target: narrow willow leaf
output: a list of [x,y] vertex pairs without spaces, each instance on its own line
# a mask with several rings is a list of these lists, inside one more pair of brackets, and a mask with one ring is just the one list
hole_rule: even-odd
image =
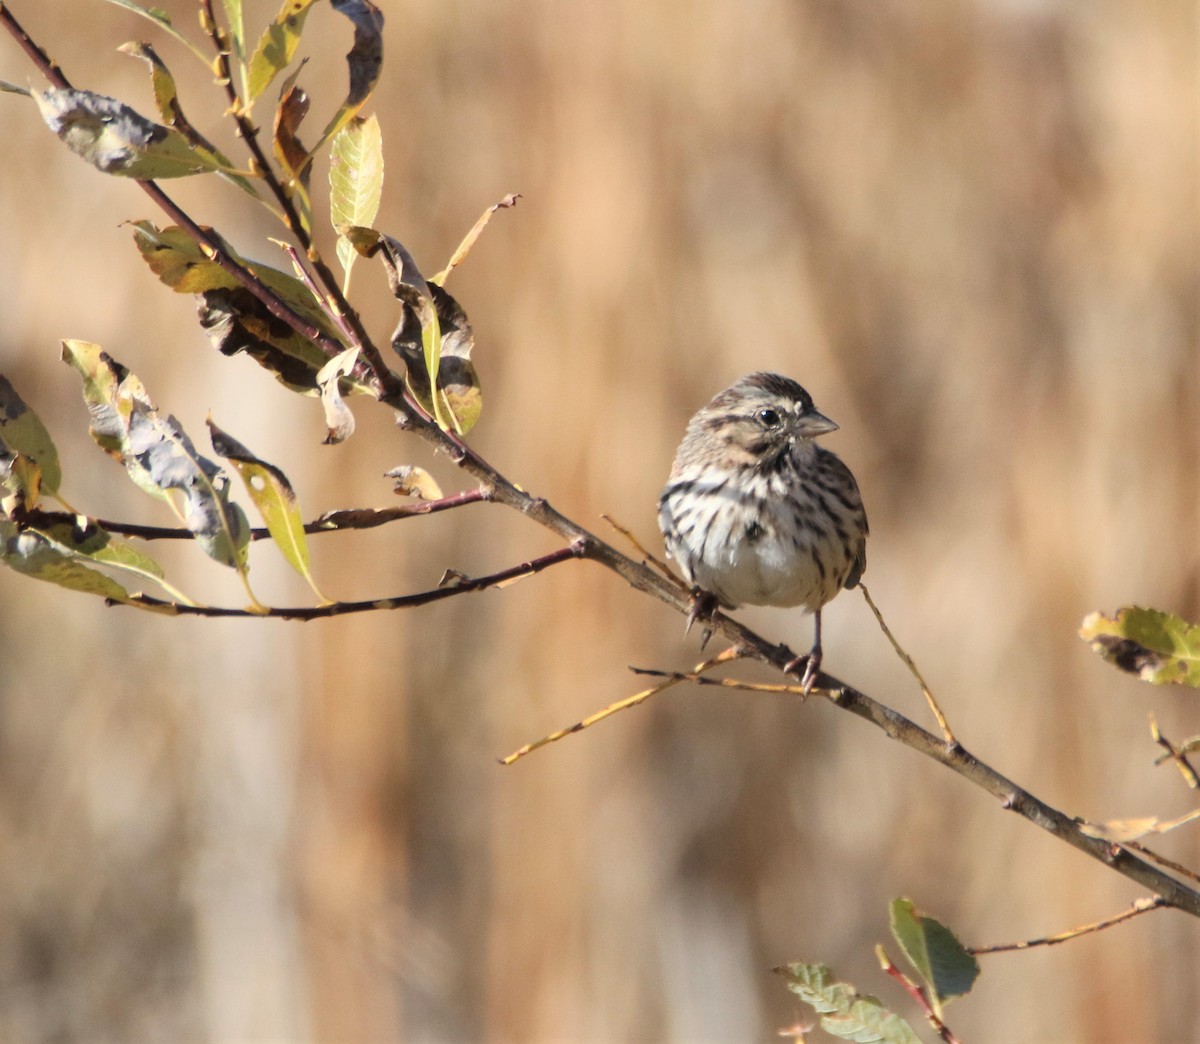
[[[371,226],[380,207],[384,170],[382,136],[377,118],[373,114],[366,118],[355,117],[334,137],[330,156],[330,203],[331,223],[335,229],[343,225],[358,226]],[[344,272],[343,293],[349,293],[351,267],[359,253],[347,239],[339,236],[336,250]]]
[[[208,257],[185,230],[177,226],[170,226],[160,229],[148,221],[130,222],[134,232],[136,245],[150,268],[161,281],[178,293],[200,293],[217,288],[240,289],[242,284]],[[251,272],[277,295],[296,313],[330,337],[337,339],[339,335],[305,284],[294,276],[264,264],[244,259],[209,228],[204,230],[215,238],[228,255]]]
[[382,33],[384,18],[379,8],[368,0],[332,0],[332,7],[354,23],[354,36],[352,48],[346,57],[349,71],[349,87],[346,99],[330,121],[321,136],[321,144],[333,137],[358,113],[373,91],[379,79],[383,57]]
[[898,897],[890,905],[891,931],[906,956],[926,984],[930,1000],[936,1014],[941,1017],[944,1004],[955,997],[968,994],[979,974],[978,961],[957,939],[949,928],[938,921],[918,911],[910,900]]
[[460,243],[444,269],[428,281],[442,287],[452,270],[464,261],[476,241],[493,216],[498,210],[514,207],[520,198],[520,194],[509,194],[483,212],[483,213]]
[[210,59],[208,55],[184,36],[174,27],[166,13],[159,7],[146,8],[130,0],[106,0],[108,2],[132,12],[155,23],[162,30],[171,36],[188,49],[204,64],[206,68],[210,67]]
[[99,565],[122,570],[152,582],[161,582],[164,577],[163,569],[155,560],[128,542],[120,539],[102,528],[95,520],[84,516],[77,516],[73,523],[62,522],[32,528],[52,543],[60,550],[75,556],[86,558]]
[[[381,256],[393,294],[401,303],[401,316],[392,338],[392,347],[406,362],[406,382],[416,398],[444,429],[465,433],[477,422],[482,408],[482,394],[478,375],[470,356],[474,345],[472,329],[464,311],[447,291],[425,280],[408,251],[396,240],[373,229],[345,225],[338,230],[364,257]],[[431,391],[435,380],[438,393],[435,397]]]
[[441,499],[443,495],[439,485],[426,470],[418,466],[405,465],[394,468],[384,474],[393,480],[394,486],[393,491],[396,495],[412,497],[423,500],[434,500]]
[[197,150],[179,130],[150,121],[116,99],[85,91],[53,88],[43,92],[34,92],[33,97],[50,129],[75,153],[101,171],[112,175],[147,180],[180,177],[215,171],[212,157]]
[[[38,487],[51,495],[57,492],[61,482],[61,471],[57,450],[49,433],[35,412],[26,405],[7,378],[0,373],[0,444],[6,445],[17,454],[36,465]],[[38,489],[30,491],[34,494],[25,501],[28,507],[36,505]]]
[[1200,625],[1190,623],[1175,615],[1158,610],[1125,606],[1111,619],[1096,611],[1083,620],[1080,634],[1103,659],[1120,669],[1153,684],[1177,683],[1200,688]]
[[34,531],[22,531],[10,520],[0,518],[0,561],[20,573],[74,590],[97,595],[116,602],[129,603],[130,593],[112,578],[81,562],[76,556],[66,553],[45,536]]
[[796,962],[775,970],[787,980],[788,988],[821,1015],[820,1025],[824,1031],[838,1038],[861,1042],[880,1042],[884,1044],[921,1044],[920,1040],[906,1021],[883,1007],[876,998],[859,995],[852,985],[835,981],[828,965]]
[[299,67],[282,89],[275,117],[273,145],[276,157],[289,179],[296,178],[301,184],[306,183],[310,167],[307,163],[308,153],[297,137],[299,127],[308,114],[310,103],[307,93],[293,82],[300,71]]
[[326,419],[327,434],[323,444],[336,444],[345,440],[353,433],[355,424],[353,415],[342,399],[339,381],[349,375],[358,359],[359,349],[355,347],[346,350],[329,361],[318,374],[317,378]]
[[307,151],[297,137],[299,127],[309,111],[310,104],[307,94],[294,83],[305,63],[301,64],[284,84],[274,118],[273,146],[276,157],[286,175],[283,185],[284,190],[295,203],[301,225],[307,233],[312,231],[312,207],[309,186],[311,168]]
[[290,64],[295,55],[308,13],[315,0],[285,0],[277,17],[265,30],[248,64],[247,81],[248,102],[257,99],[280,72]]
[[174,78],[153,47],[145,43],[131,42],[120,46],[119,51],[146,62],[150,70],[153,90],[159,114],[165,124],[178,130],[189,142],[197,157],[209,167],[237,185],[249,194],[258,198],[258,193],[246,178],[237,172],[228,158],[196,129],[185,116],[180,103]]
[[240,64],[245,62],[245,32],[242,0],[222,0],[222,3],[230,33],[233,57]]
[[322,601],[328,601],[316,586],[310,571],[310,559],[302,515],[292,486],[284,473],[277,467],[256,457],[248,448],[219,428],[210,417],[207,422],[214,451],[229,462],[241,477],[251,498],[263,519],[273,540],[289,563],[309,584]]

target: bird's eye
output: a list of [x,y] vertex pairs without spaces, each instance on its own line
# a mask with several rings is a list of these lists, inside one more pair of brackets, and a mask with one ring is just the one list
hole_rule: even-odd
[[781,417],[778,411],[774,408],[766,407],[757,411],[755,415],[757,420],[764,428],[771,429],[779,427],[781,423]]

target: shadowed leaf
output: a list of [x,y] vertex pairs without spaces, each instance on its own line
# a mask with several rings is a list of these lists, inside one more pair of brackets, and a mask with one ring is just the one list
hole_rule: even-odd
[[[384,172],[381,130],[374,114],[364,119],[355,117],[333,139],[330,160],[330,201],[331,223],[336,228],[343,226],[369,226],[374,220],[380,205]],[[348,293],[351,268],[359,252],[345,237],[339,236],[336,249],[345,274],[343,290]]]
[[322,601],[328,601],[316,586],[310,571],[310,559],[302,515],[292,486],[284,473],[277,467],[256,457],[248,448],[222,430],[209,418],[207,422],[214,451],[229,462],[241,477],[251,498],[263,519],[274,541],[288,562],[309,584]]
[[83,389],[91,420],[90,432],[101,447],[124,465],[137,486],[152,495],[169,500],[172,492],[178,493],[184,502],[180,517],[208,556],[243,573],[250,530],[242,510],[228,499],[228,479],[216,465],[196,452],[194,446],[173,416],[161,419],[138,378],[92,343],[64,340],[63,357],[83,376]]
[[291,63],[297,49],[308,13],[315,0],[286,0],[277,17],[265,30],[248,64],[247,81],[248,102],[258,98],[279,73]]
[[[414,396],[444,429],[465,433],[477,422],[482,408],[482,395],[478,375],[470,358],[473,347],[473,334],[465,313],[452,296],[435,284],[426,281],[407,249],[396,240],[373,229],[357,226],[345,226],[338,229],[365,258],[379,255],[384,264],[391,290],[401,304],[401,317],[392,338],[392,346],[406,362],[406,381]],[[439,392],[436,398],[431,394],[431,374],[435,375]]]
[[898,898],[890,903],[890,919],[892,933],[908,959],[926,983],[934,1011],[941,1017],[944,1003],[970,991],[979,973],[978,961],[959,942],[950,930],[938,921],[923,914],[908,899]]
[[[186,232],[174,225],[160,230],[148,221],[132,222],[139,251],[158,278],[177,292],[198,294],[200,322],[217,348],[228,356],[244,351],[288,387],[304,394],[318,394],[316,374],[329,358],[317,344],[292,329],[215,262],[209,259]],[[262,264],[242,260],[222,241],[223,248],[274,291],[294,312],[335,341],[341,337],[315,301],[307,286],[294,276]],[[367,392],[366,387],[350,377],[345,380],[354,392]]]
[[28,407],[5,376],[0,373],[0,450],[6,446],[29,464],[25,465],[15,462],[11,467],[21,483],[27,507],[35,506],[41,489],[50,494],[56,493],[61,482],[61,469],[56,449],[50,434],[34,411]]
[[89,433],[104,451],[124,465],[130,477],[139,488],[153,496],[166,500],[168,496],[145,470],[141,463],[130,451],[130,437],[134,408],[153,410],[147,392],[138,378],[94,343],[70,339],[62,340],[62,358],[80,373],[82,380],[82,391],[89,415]]
[[821,1015],[820,1028],[834,1037],[860,1042],[880,1042],[884,1044],[922,1044],[905,1020],[884,1008],[876,998],[859,995],[853,986],[833,980],[832,970],[826,965],[796,962],[774,970],[784,977],[790,990]]
[[1200,627],[1172,614],[1152,609],[1126,607],[1119,610],[1114,618],[1109,618],[1096,611],[1083,620],[1080,634],[1102,658],[1122,670],[1153,684],[1177,683],[1200,688]]
[[113,175],[149,180],[187,176],[215,170],[212,157],[195,148],[180,131],[148,120],[126,105],[109,97],[72,89],[50,89],[32,94],[47,125],[71,150],[101,171]]
[[82,562],[79,558],[40,533],[31,530],[21,531],[13,521],[0,518],[0,559],[6,565],[23,574],[81,592],[93,594],[118,602],[130,602],[129,592],[112,578]]
[[368,0],[332,0],[333,9],[348,18],[354,23],[354,36],[352,48],[346,57],[349,71],[349,85],[347,97],[322,133],[321,142],[327,141],[341,130],[358,112],[374,90],[379,78],[383,57],[382,33],[384,18],[381,10]]
[[305,91],[294,84],[294,80],[301,70],[297,70],[284,86],[275,116],[273,141],[275,154],[286,176],[283,186],[284,190],[296,203],[296,209],[302,227],[307,233],[312,231],[312,205],[308,186],[311,175],[309,156],[297,136],[298,129],[309,110],[309,100]]

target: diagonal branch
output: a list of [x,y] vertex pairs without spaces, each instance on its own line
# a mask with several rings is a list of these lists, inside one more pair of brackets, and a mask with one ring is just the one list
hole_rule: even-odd
[[[815,681],[837,707],[866,720],[897,741],[947,767],[1000,800],[1001,805],[1123,875],[1154,891],[1168,905],[1200,917],[1200,893],[1134,854],[1130,846],[1086,835],[1077,821],[1054,809],[969,753],[961,744],[943,741],[895,711],[832,676],[820,671]],[[401,413],[402,424],[477,479],[490,496],[564,539],[569,547],[509,572],[511,580],[572,556],[591,559],[619,576],[632,586],[686,617],[690,609],[689,594],[642,563],[629,558],[539,498],[518,487],[458,437],[441,430],[409,394],[402,379],[388,368],[374,344],[365,339],[361,347],[380,399]],[[142,188],[202,246],[215,262],[232,275],[281,320],[322,348],[331,357],[342,351],[342,344],[315,330],[230,256],[153,182],[140,182]],[[774,644],[718,611],[710,626],[736,645],[740,653],[784,671],[795,655],[786,646]],[[0,22],[16,39],[45,76],[58,87],[71,86],[57,65],[30,39],[0,0]],[[499,583],[506,574],[496,574],[460,586],[406,597],[393,606],[421,604]],[[346,603],[337,612],[365,611],[382,607],[380,602]],[[278,610],[274,613],[304,620],[336,613]],[[176,611],[176,607],[147,598],[144,605]],[[212,610],[207,615],[244,615],[244,610]]]

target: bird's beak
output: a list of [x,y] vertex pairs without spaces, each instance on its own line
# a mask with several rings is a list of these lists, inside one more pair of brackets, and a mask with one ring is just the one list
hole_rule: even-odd
[[839,425],[813,408],[799,416],[795,423],[794,430],[796,435],[806,438],[812,438],[838,430]]

